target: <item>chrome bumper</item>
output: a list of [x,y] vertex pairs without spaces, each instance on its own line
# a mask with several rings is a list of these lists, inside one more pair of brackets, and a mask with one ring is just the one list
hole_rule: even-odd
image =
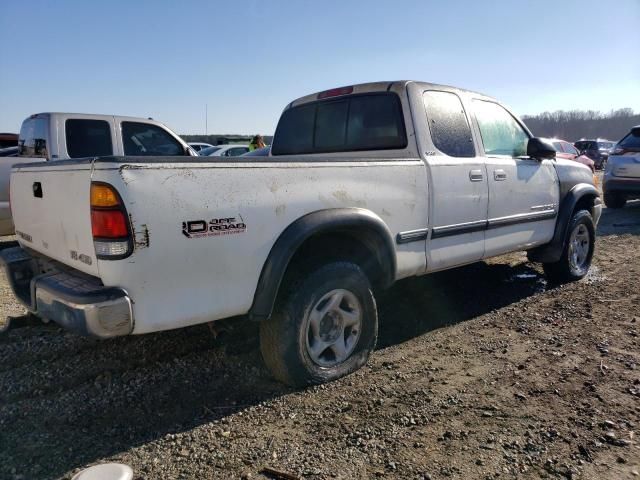
[[8,281],[16,297],[32,312],[38,316],[55,322],[67,329],[85,335],[106,338],[130,334],[133,329],[133,316],[131,300],[125,291],[119,288],[102,286],[97,280],[73,271],[60,271],[52,270],[42,273],[37,260],[21,247],[15,247],[0,251],[0,262],[4,265]]

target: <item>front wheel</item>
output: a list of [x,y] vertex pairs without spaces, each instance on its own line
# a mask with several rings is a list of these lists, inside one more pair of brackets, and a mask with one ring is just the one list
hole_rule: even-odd
[[378,322],[376,305],[369,279],[358,265],[347,262],[332,262],[316,269],[301,281],[292,283],[282,297],[279,306],[270,319],[261,324],[260,333],[261,351],[266,365],[277,379],[292,386],[298,387],[329,382],[351,373],[364,365],[375,346],[377,336]]
[[580,210],[574,214],[569,225],[568,234],[560,260],[556,262],[543,264],[543,269],[548,280],[553,283],[565,283],[579,280],[586,276],[590,268],[594,250],[595,242],[595,226],[590,213],[585,210]]

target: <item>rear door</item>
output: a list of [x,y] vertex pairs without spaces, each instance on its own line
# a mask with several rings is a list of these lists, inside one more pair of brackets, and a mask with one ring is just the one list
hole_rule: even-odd
[[430,171],[431,189],[430,223],[431,227],[430,241],[427,250],[427,264],[429,270],[438,270],[479,260],[483,257],[487,216],[488,196],[487,176],[484,159],[477,155],[473,139],[468,115],[458,95],[449,91],[427,90],[422,93],[423,102],[432,145],[427,145],[424,154]]
[[485,245],[485,258],[503,253],[531,247],[549,241],[554,233],[559,200],[559,191],[556,171],[551,161],[545,160],[541,162],[526,156],[526,152],[529,134],[520,123],[503,107],[497,103],[482,99],[474,99],[472,103],[483,146],[488,174],[489,197],[487,230]]

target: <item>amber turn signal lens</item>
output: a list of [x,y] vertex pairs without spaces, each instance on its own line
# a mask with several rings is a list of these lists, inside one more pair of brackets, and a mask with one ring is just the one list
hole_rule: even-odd
[[114,207],[119,206],[120,202],[118,196],[112,187],[107,185],[97,184],[91,184],[91,207]]

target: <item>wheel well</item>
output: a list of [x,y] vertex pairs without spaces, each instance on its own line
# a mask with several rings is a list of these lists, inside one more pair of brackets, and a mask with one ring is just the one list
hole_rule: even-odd
[[572,213],[572,215],[581,210],[588,210],[593,216],[593,209],[595,201],[596,195],[588,194],[581,197],[577,202]]
[[305,240],[296,251],[286,269],[281,288],[288,283],[324,264],[334,261],[351,261],[360,266],[368,277],[374,289],[385,288],[393,281],[394,272],[389,271],[385,256],[386,247],[383,241],[376,232],[347,230],[317,233]]

